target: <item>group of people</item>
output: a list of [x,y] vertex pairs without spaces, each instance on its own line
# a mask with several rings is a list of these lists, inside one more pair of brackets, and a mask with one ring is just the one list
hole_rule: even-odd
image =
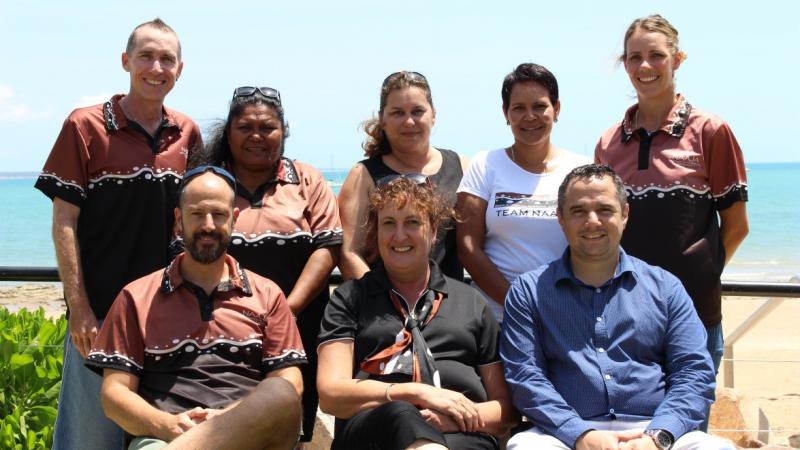
[[[561,109],[556,77],[540,64],[522,63],[501,83],[502,107],[514,144],[467,158],[429,143],[436,113],[428,80],[419,72],[397,71],[383,81],[377,115],[364,123],[366,158],[352,168],[337,199],[317,169],[283,155],[289,130],[278,89],[247,85],[234,89],[226,119],[207,132],[204,144],[195,122],[163,104],[183,68],[177,33],[158,18],[135,27],[122,54],[122,66],[130,75],[130,90],[100,105],[78,109],[68,117],[35,186],[53,200],[53,235],[69,318],[54,449],[254,448],[299,449],[312,438],[317,406],[336,417],[334,449],[730,449],[732,445],[704,433],[722,352],[720,273],[747,233],[747,189],[741,150],[726,122],[694,107],[675,91],[674,74],[686,57],[679,47],[677,30],[659,15],[636,19],[626,32],[621,60],[639,99],[599,140],[593,161],[555,146],[549,139]],[[346,280],[330,294],[327,280],[337,265]],[[465,268],[473,284],[463,283]]]

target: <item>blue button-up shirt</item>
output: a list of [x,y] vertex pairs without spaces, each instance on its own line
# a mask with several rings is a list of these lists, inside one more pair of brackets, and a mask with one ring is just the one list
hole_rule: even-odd
[[689,297],[678,279],[666,271],[620,252],[620,260],[613,277],[599,288],[583,284],[571,271],[568,248],[562,258],[518,277],[512,284],[506,298],[500,352],[515,406],[539,427],[573,448],[579,436],[591,428],[585,420],[652,420],[647,429],[666,429],[676,438],[699,427],[707,408],[713,401],[715,374],[706,346],[706,334]]

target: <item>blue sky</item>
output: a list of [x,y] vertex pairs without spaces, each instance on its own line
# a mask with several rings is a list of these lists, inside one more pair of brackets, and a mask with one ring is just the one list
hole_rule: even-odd
[[0,159],[0,171],[39,171],[67,114],[77,106],[99,102],[128,89],[129,77],[120,66],[120,56],[132,27],[158,15],[178,31],[186,68],[166,104],[192,116],[203,128],[225,115],[232,88],[242,85],[265,85],[280,89],[292,133],[287,143],[287,155],[324,168],[348,168],[362,157],[360,124],[377,110],[380,83],[388,73],[403,69],[421,71],[431,82],[437,115],[432,144],[468,154],[509,145],[512,138],[501,113],[499,91],[503,76],[521,62],[540,62],[556,74],[561,88],[562,113],[552,135],[555,145],[590,156],[600,134],[620,118],[635,97],[623,69],[615,64],[626,27],[634,18],[657,12],[669,19],[680,31],[681,45],[689,57],[676,74],[678,89],[696,106],[713,112],[730,122],[749,162],[800,161],[796,144],[790,139],[800,122],[800,90],[796,86],[800,29],[796,22],[798,7],[790,2],[617,1],[543,2],[344,1],[326,2],[151,1],[125,2],[0,1]]

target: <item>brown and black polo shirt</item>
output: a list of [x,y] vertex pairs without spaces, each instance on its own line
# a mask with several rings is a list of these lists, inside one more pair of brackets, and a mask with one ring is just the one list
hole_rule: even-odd
[[630,204],[630,216],[621,244],[628,253],[667,270],[679,278],[692,298],[701,319],[706,326],[717,325],[721,320],[720,276],[724,267],[725,254],[721,239],[717,211],[724,210],[739,201],[747,201],[747,183],[742,151],[728,124],[710,113],[695,108],[680,96],[662,127],[653,134],[641,128],[633,129],[638,105],[631,106],[622,122],[606,131],[595,148],[595,162],[610,165],[624,181]]
[[181,277],[180,266],[185,255],[181,254],[165,269],[140,278],[125,287],[115,301],[88,356],[87,365],[98,371],[107,368],[129,372],[139,377],[138,393],[157,408],[172,413],[183,411],[194,407],[221,408],[246,395],[270,372],[285,367],[306,364],[306,357],[298,331],[284,296],[276,284],[241,267],[233,257],[225,256],[231,280],[221,284],[210,295]]
[[151,136],[138,124],[126,118],[119,104],[120,94],[103,104],[75,110],[66,119],[35,186],[51,199],[58,197],[81,208],[77,230],[84,280],[91,305],[98,318],[103,319],[122,286],[168,264],[168,249],[173,229],[173,213],[180,181],[185,168],[188,153],[202,144],[199,127],[187,116],[167,108],[163,108],[163,122],[155,136]]

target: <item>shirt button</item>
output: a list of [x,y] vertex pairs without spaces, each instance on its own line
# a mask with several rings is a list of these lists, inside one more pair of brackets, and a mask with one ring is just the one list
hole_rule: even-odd
[[598,352],[602,353],[606,351],[605,350],[604,348],[598,348]]
[[610,380],[611,379],[611,375],[607,374],[603,377],[607,380]]
[[601,289],[600,288],[596,288],[595,291],[597,293],[601,293]]
[[601,322],[602,321],[602,317],[598,317],[596,318],[597,322]]

